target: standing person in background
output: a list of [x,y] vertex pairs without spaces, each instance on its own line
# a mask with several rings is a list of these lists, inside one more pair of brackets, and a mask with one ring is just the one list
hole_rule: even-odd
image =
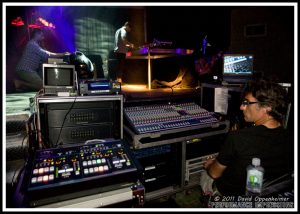
[[129,22],[126,22],[123,26],[116,31],[115,36],[115,46],[114,51],[115,57],[118,61],[118,63],[115,76],[116,74],[117,81],[122,82],[122,78],[126,54],[128,51],[129,50],[134,48],[134,45],[128,41],[128,34],[131,30],[131,26]]
[[42,64],[47,62],[49,57],[60,58],[70,54],[69,52],[61,53],[53,53],[42,48],[40,45],[44,38],[44,32],[40,29],[34,29],[31,34],[31,38],[26,45],[21,58],[17,64],[16,68],[16,72],[19,80],[15,80],[15,85],[16,89],[27,89],[40,90],[43,86],[43,82],[41,77],[39,74],[39,70]]

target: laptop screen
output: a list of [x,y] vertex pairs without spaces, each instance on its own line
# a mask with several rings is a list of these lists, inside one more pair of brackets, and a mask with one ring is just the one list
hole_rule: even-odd
[[254,58],[252,54],[224,54],[223,65],[223,71],[222,75],[223,77],[223,81],[230,83],[242,83],[246,82],[252,78],[253,74],[253,62]]

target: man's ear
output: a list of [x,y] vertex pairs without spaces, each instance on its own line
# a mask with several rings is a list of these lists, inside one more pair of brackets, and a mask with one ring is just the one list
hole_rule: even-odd
[[265,106],[267,107],[264,107],[266,113],[267,113],[271,112],[272,108],[269,106]]

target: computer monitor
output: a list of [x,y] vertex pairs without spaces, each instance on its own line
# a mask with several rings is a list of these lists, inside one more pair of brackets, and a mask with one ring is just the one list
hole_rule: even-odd
[[253,74],[253,64],[254,56],[251,54],[224,54],[223,63],[223,71],[222,75],[223,79],[223,82],[230,83],[244,83],[248,81],[252,78]]
[[74,65],[60,64],[43,64],[42,68],[43,72],[43,83],[44,93],[47,94],[56,94],[59,92],[71,92],[75,89],[76,83],[76,77],[75,79],[76,74],[75,67]]

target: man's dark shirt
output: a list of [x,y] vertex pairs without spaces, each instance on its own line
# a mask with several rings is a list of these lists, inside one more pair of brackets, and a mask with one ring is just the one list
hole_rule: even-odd
[[264,180],[269,180],[280,176],[288,172],[292,172],[294,168],[293,164],[294,160],[294,155],[293,135],[281,127],[273,129],[269,129],[262,125],[260,126],[255,126],[230,133],[222,146],[217,159],[221,164],[227,166],[227,167],[220,178],[216,180],[216,185],[219,191],[224,195],[245,195],[246,171],[247,166],[251,164],[253,156],[261,159],[261,166],[265,169]]

